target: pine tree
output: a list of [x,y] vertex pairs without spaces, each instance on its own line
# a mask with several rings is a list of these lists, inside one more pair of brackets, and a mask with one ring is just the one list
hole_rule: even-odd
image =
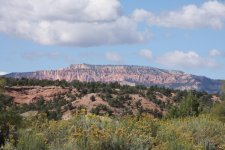
[[4,87],[6,83],[5,79],[4,78],[0,78],[0,93],[1,95],[4,91]]

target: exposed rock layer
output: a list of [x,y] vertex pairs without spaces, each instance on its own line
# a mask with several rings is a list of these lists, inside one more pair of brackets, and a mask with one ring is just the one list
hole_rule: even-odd
[[214,93],[219,91],[220,85],[221,84],[219,80],[215,80],[207,78],[207,77],[191,75],[180,71],[172,71],[155,68],[151,67],[139,66],[113,65],[96,65],[80,64],[72,65],[67,68],[58,70],[42,71],[31,72],[23,73],[13,73],[6,75],[6,77],[21,78],[23,77],[28,78],[44,79],[55,80],[64,80],[68,81],[77,80],[88,82],[94,81],[107,82],[114,82],[116,81],[122,84],[131,84],[129,85],[139,84],[149,86],[156,85],[171,88],[183,90],[187,90],[192,89],[200,91],[205,91],[210,93]]

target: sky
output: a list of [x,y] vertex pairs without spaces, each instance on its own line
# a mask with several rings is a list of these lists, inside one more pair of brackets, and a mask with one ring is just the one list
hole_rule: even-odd
[[67,67],[71,64],[80,64],[82,63],[104,65],[108,64],[121,65],[131,65],[150,66],[163,69],[176,70],[180,70],[190,74],[201,75],[216,79],[225,79],[225,0],[216,0],[173,0],[171,1],[159,0],[57,0],[0,0],[0,75],[13,72],[26,72],[40,70],[47,70],[63,68]]

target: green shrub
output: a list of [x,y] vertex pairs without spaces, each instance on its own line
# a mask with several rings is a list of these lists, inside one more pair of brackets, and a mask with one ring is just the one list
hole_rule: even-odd
[[94,95],[93,94],[90,98],[90,99],[92,102],[96,101],[96,99]]
[[[99,105],[95,108],[94,107],[91,111],[91,113],[98,115],[106,115],[104,114],[112,115],[113,112],[108,106],[101,104]],[[102,111],[104,112],[101,112]]]
[[157,136],[157,140],[160,144],[156,147],[161,148],[166,147],[170,150],[177,149],[188,149],[186,150],[193,149],[200,149],[213,150],[213,146],[216,149],[224,149],[225,147],[225,125],[222,123],[208,116],[202,115],[204,116],[195,117],[191,117],[179,119],[166,120],[161,122],[160,125]]
[[217,104],[213,107],[211,112],[212,116],[216,117],[216,118],[225,123],[225,101],[221,102],[223,103],[219,103]]
[[175,106],[173,106],[168,110],[167,117],[170,118],[184,117],[191,116],[198,116],[199,114],[199,102],[197,96],[193,94],[193,92],[189,91],[191,92],[188,92],[186,96],[183,99],[180,104],[178,104]]
[[34,132],[29,130],[29,129],[25,130],[21,130],[19,133],[19,140],[17,146],[17,150],[48,150],[48,147],[45,140],[44,135],[43,133]]

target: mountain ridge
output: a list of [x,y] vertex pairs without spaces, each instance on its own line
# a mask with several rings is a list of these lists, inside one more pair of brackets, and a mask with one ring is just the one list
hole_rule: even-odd
[[85,82],[118,82],[122,84],[135,85],[155,86],[154,85],[160,86],[164,86],[170,88],[184,90],[192,90],[205,91],[209,93],[215,93],[219,92],[221,84],[220,80],[211,79],[204,76],[199,76],[186,73],[182,71],[161,69],[149,66],[124,65],[102,65],[80,64],[73,64],[69,66],[70,67],[54,70],[45,70],[30,72],[16,73],[12,73],[5,75],[5,77],[18,78],[33,78],[37,79],[60,80],[64,80],[69,81],[77,80]]

